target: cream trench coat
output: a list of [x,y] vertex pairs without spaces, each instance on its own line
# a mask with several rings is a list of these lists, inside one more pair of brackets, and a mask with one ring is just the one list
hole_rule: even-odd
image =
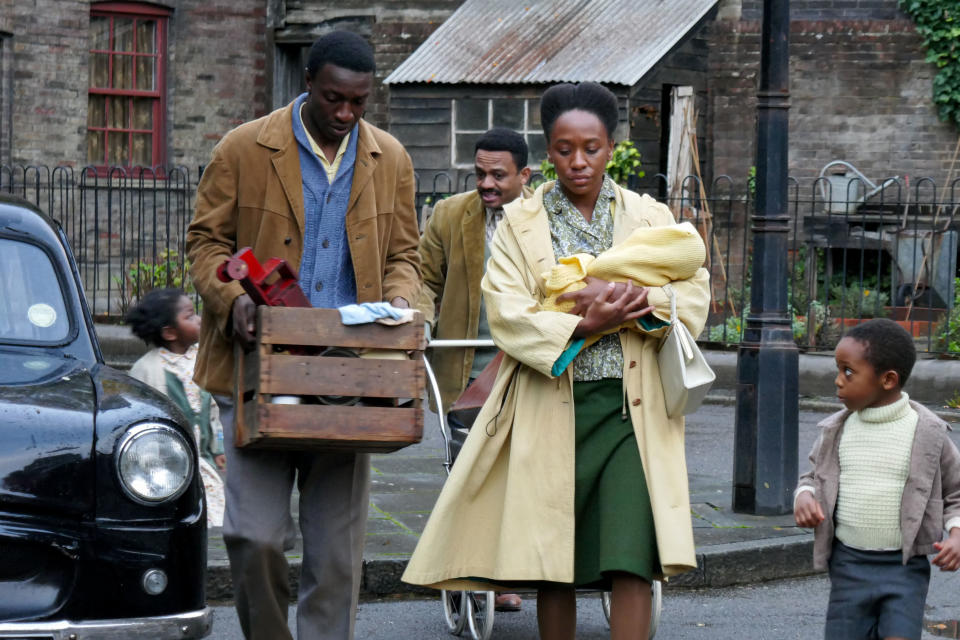
[[[570,366],[559,377],[551,374],[553,364],[567,347],[579,317],[571,314],[539,310],[545,292],[543,276],[555,264],[543,195],[553,182],[539,187],[532,198],[522,198],[508,205],[493,242],[482,287],[493,338],[506,355],[489,398],[482,409],[442,491],[402,579],[409,583],[449,589],[486,589],[490,585],[467,578],[483,578],[501,581],[574,582],[574,471],[575,437]],[[624,357],[624,410],[630,413],[648,485],[661,564],[666,577],[696,568],[685,457],[683,417],[671,419],[666,415],[656,356],[659,332],[620,331]],[[620,242],[636,227],[674,224],[670,209],[649,197],[616,188],[614,243]],[[708,272],[700,267],[692,278],[672,282],[678,299],[678,316],[695,336],[702,331],[709,310]],[[669,300],[661,288],[651,288],[648,299],[657,317],[669,321]]]

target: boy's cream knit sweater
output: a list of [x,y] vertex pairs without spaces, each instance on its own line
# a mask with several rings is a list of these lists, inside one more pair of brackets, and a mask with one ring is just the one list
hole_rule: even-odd
[[845,422],[839,447],[840,469],[839,491],[836,509],[836,537],[847,546],[870,550],[893,550],[901,548],[900,513],[902,493],[909,471],[911,450],[919,415],[910,407],[907,393],[896,402],[882,407],[868,408],[852,413]]

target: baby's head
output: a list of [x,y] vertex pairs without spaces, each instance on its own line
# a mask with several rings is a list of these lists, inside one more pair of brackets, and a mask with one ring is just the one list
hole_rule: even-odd
[[157,347],[165,347],[177,353],[182,353],[199,340],[200,319],[195,311],[193,303],[181,290],[172,288],[150,290],[137,305],[131,308],[125,318],[125,322],[130,326],[133,333],[150,345]]
[[848,409],[855,410],[889,404],[900,398],[901,390],[908,379],[916,360],[916,350],[911,335],[896,323],[886,319],[874,319],[851,328],[837,346],[835,355],[838,371],[835,381],[838,396]]

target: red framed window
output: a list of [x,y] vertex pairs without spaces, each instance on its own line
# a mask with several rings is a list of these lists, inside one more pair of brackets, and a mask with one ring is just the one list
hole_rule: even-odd
[[164,165],[165,135],[164,118],[166,103],[165,88],[166,38],[169,11],[154,6],[134,3],[106,2],[91,5],[87,141],[87,162],[98,167],[122,166],[128,167]]

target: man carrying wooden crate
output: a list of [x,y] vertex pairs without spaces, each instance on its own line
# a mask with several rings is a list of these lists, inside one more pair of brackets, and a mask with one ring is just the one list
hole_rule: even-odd
[[230,560],[237,612],[246,639],[280,640],[292,638],[286,624],[289,595],[284,544],[290,530],[290,499],[294,480],[300,489],[299,521],[304,547],[297,616],[298,637],[304,639],[353,638],[369,492],[369,462],[367,454],[248,450],[233,447],[233,342],[249,350],[255,342],[256,307],[238,282],[222,283],[216,269],[238,250],[249,245],[260,262],[279,256],[298,270],[303,291],[313,306],[331,308],[357,302],[389,301],[400,308],[418,300],[420,285],[417,223],[414,208],[414,175],[409,155],[391,135],[361,120],[376,70],[372,49],[360,36],[346,32],[332,32],[312,44],[306,70],[307,91],[289,105],[231,131],[218,144],[198,186],[196,214],[188,232],[187,245],[194,283],[203,300],[203,318],[195,380],[214,395],[221,409],[228,466],[224,536]]

